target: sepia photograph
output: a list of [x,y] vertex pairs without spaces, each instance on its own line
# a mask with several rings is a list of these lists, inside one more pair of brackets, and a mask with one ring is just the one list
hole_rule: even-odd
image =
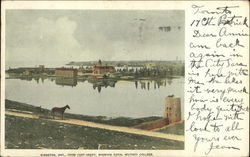
[[49,10],[7,9],[6,18],[5,87],[5,149],[78,149],[161,150],[184,150],[184,100],[185,50],[184,46],[185,28],[185,10]]

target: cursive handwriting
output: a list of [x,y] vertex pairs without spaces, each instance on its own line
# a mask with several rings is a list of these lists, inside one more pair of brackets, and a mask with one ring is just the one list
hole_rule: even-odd
[[193,138],[193,152],[201,152],[207,155],[214,152],[226,150],[240,152],[241,148],[237,146],[245,139],[243,134],[246,129],[245,119],[249,117],[249,106],[246,101],[249,94],[249,87],[246,85],[249,77],[249,68],[247,63],[248,53],[248,45],[246,45],[249,37],[248,29],[249,17],[240,13],[241,5],[229,5],[214,7],[209,7],[202,5],[193,4],[191,7],[193,14],[189,24],[191,41],[188,44],[188,59],[187,86],[186,90],[187,94],[187,119],[186,130]]

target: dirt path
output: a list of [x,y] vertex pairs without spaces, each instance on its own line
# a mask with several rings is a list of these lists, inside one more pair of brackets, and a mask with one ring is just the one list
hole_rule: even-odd
[[[78,125],[91,127],[109,130],[127,133],[142,135],[161,138],[172,140],[181,141],[185,142],[184,141],[184,136],[179,135],[169,134],[157,132],[143,130],[132,128],[127,127],[115,126],[103,124],[92,122],[90,122],[82,120],[72,119],[66,118],[68,119],[63,120],[47,119],[47,120],[64,123],[73,124]],[[5,113],[5,114],[10,115],[21,117],[30,118],[39,119],[39,115],[35,114],[18,112],[14,111],[10,111],[6,110]]]

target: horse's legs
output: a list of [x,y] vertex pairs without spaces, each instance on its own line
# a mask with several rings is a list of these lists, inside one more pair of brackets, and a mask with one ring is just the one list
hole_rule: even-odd
[[63,119],[63,112],[62,114],[62,121]]

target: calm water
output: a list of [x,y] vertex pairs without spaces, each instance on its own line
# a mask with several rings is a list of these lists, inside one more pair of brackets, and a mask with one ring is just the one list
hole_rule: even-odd
[[70,80],[56,80],[44,79],[34,80],[6,79],[6,98],[12,100],[40,106],[44,108],[50,109],[53,107],[59,107],[67,104],[72,108],[65,112],[97,116],[120,117],[118,116],[127,117],[135,117],[162,116],[163,114],[165,99],[166,96],[174,94],[177,97],[181,97],[182,101],[182,119],[184,109],[183,105],[184,95],[184,78],[178,78],[176,79],[165,79],[158,81],[151,80],[137,81],[138,82],[132,81],[102,82],[95,82]]

